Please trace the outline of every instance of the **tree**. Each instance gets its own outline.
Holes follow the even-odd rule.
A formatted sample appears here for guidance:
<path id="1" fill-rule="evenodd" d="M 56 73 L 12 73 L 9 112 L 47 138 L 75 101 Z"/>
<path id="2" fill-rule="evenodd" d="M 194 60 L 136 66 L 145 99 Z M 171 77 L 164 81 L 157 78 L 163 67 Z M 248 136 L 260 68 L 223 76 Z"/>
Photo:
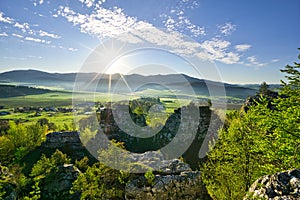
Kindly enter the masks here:
<path id="1" fill-rule="evenodd" d="M 73 184 L 71 191 L 71 195 L 79 191 L 81 195 L 81 199 L 124 199 L 125 191 L 125 185 L 127 181 L 129 174 L 125 172 L 119 171 L 108 167 L 101 163 L 95 163 L 92 167 L 88 167 L 87 171 L 84 173 L 79 175 L 77 179 Z"/>
<path id="2" fill-rule="evenodd" d="M 11 164 L 12 159 L 16 162 L 20 161 L 28 152 L 32 150 L 36 147 L 40 145 L 45 140 L 45 136 L 47 131 L 47 126 L 42 126 L 38 123 L 30 125 L 17 124 L 10 120 L 9 125 L 9 129 L 5 135 L 0 136 L 0 162 L 7 164 Z"/>
<path id="3" fill-rule="evenodd" d="M 288 70 L 283 70 L 287 75 L 289 82 L 285 84 L 278 98 L 273 100 L 274 109 L 270 109 L 269 104 L 270 99 L 266 97 L 262 96 L 257 104 L 250 105 L 248 112 L 241 111 L 239 115 L 231 115 L 227 125 L 219 133 L 219 139 L 213 149 L 209 152 L 207 160 L 202 169 L 203 179 L 211 196 L 215 199 L 243 199 L 250 186 L 255 180 L 263 175 L 270 174 L 281 171 L 300 167 L 300 130 L 299 126 L 300 112 L 299 89 L 300 77 L 297 71 L 298 66 L 294 67 L 288 67 Z"/>
<path id="4" fill-rule="evenodd" d="M 288 83 L 281 81 L 283 84 L 284 85 L 289 85 L 293 87 L 293 89 L 298 90 L 300 89 L 300 71 L 298 70 L 300 67 L 300 63 L 294 62 L 294 66 L 286 65 L 284 69 L 279 70 L 284 73 L 287 73 L 286 77 L 288 81 Z M 298 56 L 298 59 L 300 59 L 300 53 Z M 300 50 L 300 48 L 297 49 Z"/>
<path id="5" fill-rule="evenodd" d="M 288 82 L 286 82 L 282 80 L 281 81 L 283 88 L 281 92 L 284 95 L 291 96 L 295 96 L 296 98 L 300 96 L 300 70 L 299 72 L 300 67 L 300 63 L 294 62 L 294 66 L 288 65 L 285 66 L 285 69 L 281 69 L 280 71 L 284 73 L 286 73 L 285 78 L 286 78 Z M 298 59 L 300 59 L 300 53 L 298 56 Z M 297 49 L 300 50 L 300 48 Z"/>
<path id="6" fill-rule="evenodd" d="M 259 90 L 259 94 L 263 95 L 264 96 L 268 95 L 269 91 L 269 85 L 266 85 L 268 84 L 264 81 L 260 86 Z"/>
<path id="7" fill-rule="evenodd" d="M 61 165 L 70 163 L 71 159 L 65 154 L 58 150 L 57 150 L 48 158 L 44 155 L 42 155 L 39 161 L 34 165 L 30 174 L 30 176 L 33 180 L 32 189 L 28 196 L 24 199 L 48 199 L 45 196 L 49 195 L 46 189 L 45 191 L 45 188 L 47 188 L 48 184 L 52 182 L 57 178 L 57 174 L 56 173 L 58 170 L 58 166 L 62 166 Z M 61 194 L 61 198 L 63 198 L 62 196 Z"/>

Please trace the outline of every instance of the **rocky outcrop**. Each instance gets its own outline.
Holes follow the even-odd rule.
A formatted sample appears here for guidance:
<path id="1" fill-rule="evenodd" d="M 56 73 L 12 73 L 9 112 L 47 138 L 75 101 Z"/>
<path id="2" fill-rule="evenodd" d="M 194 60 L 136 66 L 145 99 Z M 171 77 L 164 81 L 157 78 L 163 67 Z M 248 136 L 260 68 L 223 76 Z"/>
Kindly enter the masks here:
<path id="1" fill-rule="evenodd" d="M 55 132 L 49 133 L 46 137 L 46 141 L 43 145 L 47 148 L 54 149 L 59 148 L 63 146 L 70 145 L 70 146 L 76 148 L 74 149 L 83 148 L 77 131 L 73 131 L 69 132 Z"/>
<path id="2" fill-rule="evenodd" d="M 295 170 L 291 170 L 274 174 L 275 175 L 267 175 L 260 178 L 253 183 L 244 199 L 244 200 L 259 199 L 282 200 L 299 200 L 300 198 L 300 169 L 293 169 Z"/>
<path id="3" fill-rule="evenodd" d="M 68 155 L 72 160 L 72 161 L 79 160 L 86 156 L 89 158 L 89 163 L 92 164 L 96 162 L 97 161 L 88 151 L 82 143 L 79 136 L 79 132 L 75 131 L 65 131 L 63 132 L 53 132 L 46 135 L 46 141 L 42 144 L 41 148 L 41 152 L 52 152 L 48 155 L 50 155 L 55 152 L 56 149 L 58 149 L 62 152 Z"/>
<path id="4" fill-rule="evenodd" d="M 155 176 L 153 181 L 149 182 L 144 175 L 138 175 L 134 178 L 126 185 L 125 192 L 125 199 L 129 200 L 148 199 L 146 200 L 165 199 L 196 199 L 207 200 L 211 199 L 207 192 L 207 191 L 201 180 L 201 176 L 200 172 L 192 171 L 188 164 L 184 163 L 177 159 L 173 159 L 175 160 L 165 161 L 164 163 L 158 171 L 153 172 Z"/>
<path id="5" fill-rule="evenodd" d="M 58 166 L 58 170 L 52 173 L 51 176 L 46 177 L 45 181 L 43 184 L 43 194 L 48 194 L 42 198 L 49 199 L 73 199 L 71 200 L 77 199 L 81 199 L 79 198 L 79 194 L 76 194 L 70 195 L 69 191 L 72 186 L 72 183 L 76 180 L 78 176 L 81 172 L 72 164 L 63 164 L 65 165 Z"/>
<path id="6" fill-rule="evenodd" d="M 148 137 L 136 137 L 135 134 L 147 136 L 147 129 L 143 129 L 146 125 L 143 115 L 132 114 L 129 118 L 124 116 L 125 111 L 131 110 L 125 105 L 120 105 L 116 104 L 114 109 L 108 108 L 102 109 L 99 114 L 100 122 L 100 127 L 108 138 L 123 142 L 126 149 L 131 152 L 138 153 L 161 150 L 163 153 L 166 159 L 170 159 L 182 156 L 185 160 L 193 169 L 197 168 L 209 149 L 209 143 L 217 139 L 217 130 L 224 124 L 217 114 L 207 106 L 198 106 L 191 104 L 175 110 L 174 113 L 169 116 L 162 127 L 153 130 L 155 134 Z M 119 128 L 120 123 L 126 128 Z M 183 153 L 178 149 L 186 149 Z M 168 148 L 163 148 L 168 145 Z"/>

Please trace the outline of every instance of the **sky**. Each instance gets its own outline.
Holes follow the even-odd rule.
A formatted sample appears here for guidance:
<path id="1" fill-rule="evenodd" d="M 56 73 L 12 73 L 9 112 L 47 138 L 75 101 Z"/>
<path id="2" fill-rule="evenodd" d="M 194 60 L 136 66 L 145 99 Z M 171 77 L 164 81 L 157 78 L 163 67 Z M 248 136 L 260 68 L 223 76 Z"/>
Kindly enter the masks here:
<path id="1" fill-rule="evenodd" d="M 298 49 L 300 45 L 300 23 L 300 0 L 222 0 L 90 0 L 62 0 L 58 1 L 36 0 L 0 0 L 0 72 L 21 69 L 35 69 L 50 72 L 71 72 L 88 71 L 114 73 L 133 73 L 142 71 L 149 74 L 162 73 L 185 73 L 192 76 L 232 83 L 261 83 L 265 81 L 270 84 L 280 82 L 284 75 L 279 71 L 286 65 L 297 61 Z"/>

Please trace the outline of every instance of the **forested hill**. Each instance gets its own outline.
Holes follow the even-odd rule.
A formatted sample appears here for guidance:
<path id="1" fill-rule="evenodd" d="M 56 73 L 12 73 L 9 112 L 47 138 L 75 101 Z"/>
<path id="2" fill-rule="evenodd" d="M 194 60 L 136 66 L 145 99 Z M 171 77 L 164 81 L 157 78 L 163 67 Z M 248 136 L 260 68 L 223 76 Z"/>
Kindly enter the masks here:
<path id="1" fill-rule="evenodd" d="M 6 98 L 20 96 L 32 95 L 43 94 L 50 92 L 52 91 L 47 89 L 36 88 L 24 86 L 6 85 L 0 85 L 0 98 Z"/>

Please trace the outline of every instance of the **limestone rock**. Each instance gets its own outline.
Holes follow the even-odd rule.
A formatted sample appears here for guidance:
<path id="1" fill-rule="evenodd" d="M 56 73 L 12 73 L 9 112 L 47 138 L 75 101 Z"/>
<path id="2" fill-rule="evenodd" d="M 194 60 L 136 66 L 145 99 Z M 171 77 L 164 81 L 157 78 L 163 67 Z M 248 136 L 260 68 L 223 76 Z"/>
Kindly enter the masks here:
<path id="1" fill-rule="evenodd" d="M 250 188 L 248 193 L 244 198 L 244 200 L 257 199 L 257 198 L 275 200 L 299 200 L 300 198 L 300 169 L 295 169 L 287 171 L 278 173 L 271 175 L 267 175 L 260 178 L 255 181 Z"/>
<path id="2" fill-rule="evenodd" d="M 49 133 L 46 137 L 46 141 L 43 145 L 47 148 L 56 149 L 66 145 L 68 145 L 74 148 L 74 149 L 79 148 L 83 148 L 80 140 L 79 135 L 77 131 L 73 131 L 69 132 L 55 132 Z"/>
<path id="3" fill-rule="evenodd" d="M 192 171 L 188 164 L 184 163 L 177 159 L 173 159 L 175 160 L 164 161 L 162 166 L 160 170 L 154 172 L 155 178 L 153 182 L 150 184 L 143 174 L 139 174 L 128 183 L 125 188 L 125 199 L 130 200 L 145 199 L 149 200 L 162 199 L 194 199 L 209 200 L 211 199 L 207 192 L 207 191 L 201 180 L 201 176 L 200 172 Z"/>

